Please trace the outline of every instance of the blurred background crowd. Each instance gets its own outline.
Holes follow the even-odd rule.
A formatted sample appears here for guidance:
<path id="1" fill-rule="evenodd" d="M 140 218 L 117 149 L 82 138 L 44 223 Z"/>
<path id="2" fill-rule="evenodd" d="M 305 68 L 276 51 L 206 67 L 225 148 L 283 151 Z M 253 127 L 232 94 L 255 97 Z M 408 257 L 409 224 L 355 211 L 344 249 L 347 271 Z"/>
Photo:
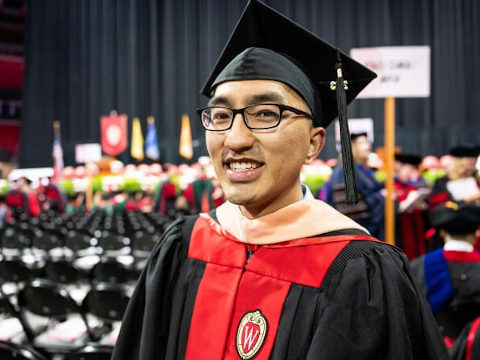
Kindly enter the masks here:
<path id="1" fill-rule="evenodd" d="M 171 163 L 125 164 L 113 158 L 105 158 L 100 162 L 75 167 L 69 166 L 63 168 L 57 176 L 47 169 L 44 174 L 27 170 L 14 170 L 5 178 L 0 179 L 0 224 L 3 229 L 19 220 L 34 219 L 42 215 L 55 216 L 65 216 L 73 212 L 85 213 L 98 210 L 123 216 L 127 212 L 155 213 L 171 221 L 180 215 L 210 211 L 224 202 L 222 190 L 219 186 L 213 167 L 208 157 L 200 157 L 197 162 L 177 165 Z M 478 147 L 472 146 L 455 146 L 449 153 L 439 157 L 431 155 L 423 157 L 411 154 L 396 153 L 394 166 L 397 227 L 395 243 L 405 251 L 410 258 L 421 255 L 429 246 L 431 236 L 429 214 L 439 205 L 451 200 L 478 203 L 480 194 L 474 187 L 461 193 L 454 187 L 447 188 L 447 182 L 463 179 L 473 179 L 478 185 Z M 315 160 L 313 164 L 304 166 L 301 175 L 303 183 L 307 185 L 314 197 L 328 202 L 342 212 L 358 221 L 364 218 L 381 217 L 378 227 L 383 227 L 383 207 L 375 208 L 375 201 L 382 203 L 383 194 L 379 200 L 375 200 L 375 193 L 384 194 L 385 173 L 381 156 L 373 152 L 369 143 L 362 148 L 357 145 L 364 136 L 352 136 L 355 162 L 372 176 L 375 184 L 371 193 L 364 193 L 363 197 L 368 204 L 349 206 L 341 203 L 341 190 L 332 185 L 335 171 L 341 159 Z M 362 206 L 370 209 L 367 214 L 361 210 Z M 375 228 L 370 228 L 371 232 L 376 232 Z"/>

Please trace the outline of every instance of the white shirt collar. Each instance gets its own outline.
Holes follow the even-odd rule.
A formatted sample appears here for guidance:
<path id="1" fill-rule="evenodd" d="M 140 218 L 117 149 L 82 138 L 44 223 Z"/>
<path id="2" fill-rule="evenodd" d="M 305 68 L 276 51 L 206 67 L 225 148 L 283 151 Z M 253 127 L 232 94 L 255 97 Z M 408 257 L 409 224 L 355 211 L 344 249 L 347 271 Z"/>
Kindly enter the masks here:
<path id="1" fill-rule="evenodd" d="M 474 251 L 474 249 L 473 245 L 465 241 L 459 240 L 450 240 L 445 243 L 445 244 L 443 248 L 444 250 L 449 251 L 455 251 L 470 252 Z"/>
<path id="2" fill-rule="evenodd" d="M 307 185 L 302 183 L 301 186 L 302 191 L 303 195 L 304 195 L 303 200 L 313 200 L 315 199 L 312 193 L 308 187 Z"/>

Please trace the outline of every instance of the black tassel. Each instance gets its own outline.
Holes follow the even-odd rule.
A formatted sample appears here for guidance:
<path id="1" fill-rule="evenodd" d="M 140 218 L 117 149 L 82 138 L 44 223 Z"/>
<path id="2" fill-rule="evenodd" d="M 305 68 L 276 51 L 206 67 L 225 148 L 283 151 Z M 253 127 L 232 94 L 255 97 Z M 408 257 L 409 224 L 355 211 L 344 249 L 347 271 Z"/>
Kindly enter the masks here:
<path id="1" fill-rule="evenodd" d="M 356 204 L 358 200 L 356 182 L 355 167 L 352 154 L 351 143 L 346 110 L 347 106 L 345 88 L 347 85 L 343 78 L 342 66 L 339 53 L 337 56 L 338 59 L 335 67 L 337 72 L 336 87 L 336 91 L 338 114 L 340 129 L 342 156 L 344 170 L 344 174 L 346 197 L 346 204 Z"/>

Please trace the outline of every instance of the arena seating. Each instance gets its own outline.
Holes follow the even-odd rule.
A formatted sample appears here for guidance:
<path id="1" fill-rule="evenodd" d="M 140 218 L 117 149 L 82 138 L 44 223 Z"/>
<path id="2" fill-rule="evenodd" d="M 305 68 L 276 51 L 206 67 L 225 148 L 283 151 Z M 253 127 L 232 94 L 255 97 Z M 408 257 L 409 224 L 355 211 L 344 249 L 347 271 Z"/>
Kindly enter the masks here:
<path id="1" fill-rule="evenodd" d="M 48 360 L 44 356 L 30 347 L 4 341 L 0 341 L 0 359 L 5 360 Z"/>
<path id="2" fill-rule="evenodd" d="M 125 213 L 109 212 L 98 209 L 84 213 L 76 211 L 69 214 L 43 213 L 38 218 L 19 217 L 13 222 L 7 223 L 0 231 L 0 341 L 0 359 L 42 359 L 42 354 L 48 358 L 54 355 L 59 359 L 71 360 L 82 359 L 109 359 L 119 331 L 122 317 L 141 270 L 145 264 L 150 252 L 171 220 L 156 213 L 141 213 L 136 211 Z M 2 337 L 2 325 L 10 329 L 10 333 Z"/>

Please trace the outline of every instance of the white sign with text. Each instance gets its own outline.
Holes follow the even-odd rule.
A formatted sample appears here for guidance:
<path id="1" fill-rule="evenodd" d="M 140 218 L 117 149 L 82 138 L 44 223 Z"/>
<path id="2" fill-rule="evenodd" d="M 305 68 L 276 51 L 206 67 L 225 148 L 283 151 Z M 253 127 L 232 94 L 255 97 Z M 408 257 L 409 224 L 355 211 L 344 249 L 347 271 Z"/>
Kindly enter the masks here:
<path id="1" fill-rule="evenodd" d="M 100 161 L 101 157 L 101 145 L 97 143 L 89 143 L 87 144 L 77 144 L 75 147 L 75 159 L 77 163 L 81 163 L 96 162 Z"/>
<path id="2" fill-rule="evenodd" d="M 369 118 L 353 118 L 348 120 L 348 125 L 350 134 L 355 134 L 366 133 L 369 141 L 373 144 L 374 140 L 374 128 L 373 119 Z M 338 119 L 335 122 L 335 132 L 336 148 L 337 152 L 341 152 L 340 127 Z"/>
<path id="3" fill-rule="evenodd" d="M 412 97 L 430 97 L 430 46 L 396 46 L 389 47 L 353 48 L 350 52 L 351 57 L 368 68 L 377 73 L 377 78 L 372 81 L 356 98 Z"/>

